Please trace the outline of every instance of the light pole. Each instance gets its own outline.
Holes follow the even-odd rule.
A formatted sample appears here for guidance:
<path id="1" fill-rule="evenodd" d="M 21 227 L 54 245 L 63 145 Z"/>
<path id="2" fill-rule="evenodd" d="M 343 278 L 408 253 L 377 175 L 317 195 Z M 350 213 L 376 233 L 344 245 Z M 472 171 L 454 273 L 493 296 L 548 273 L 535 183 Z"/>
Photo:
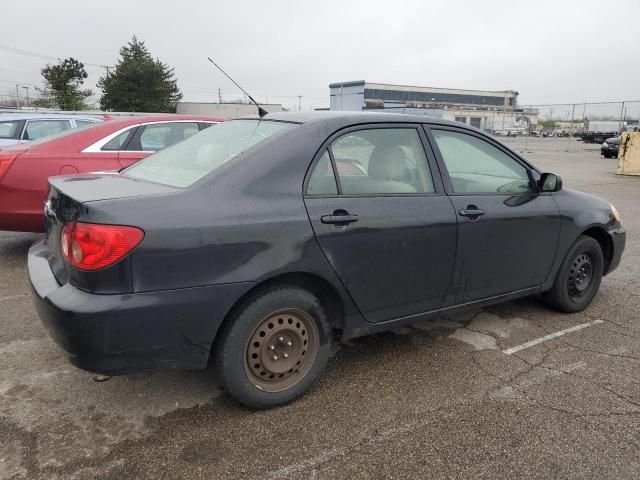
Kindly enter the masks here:
<path id="1" fill-rule="evenodd" d="M 16 84 L 16 95 L 17 109 L 21 109 L 20 100 L 19 90 L 19 86 L 20 85 Z"/>

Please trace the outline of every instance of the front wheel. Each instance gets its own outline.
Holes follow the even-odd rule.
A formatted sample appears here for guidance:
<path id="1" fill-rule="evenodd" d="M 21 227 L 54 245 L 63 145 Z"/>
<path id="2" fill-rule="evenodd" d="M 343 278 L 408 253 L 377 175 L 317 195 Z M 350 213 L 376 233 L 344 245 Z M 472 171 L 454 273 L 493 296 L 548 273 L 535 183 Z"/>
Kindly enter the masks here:
<path id="1" fill-rule="evenodd" d="M 221 338 L 216 347 L 216 364 L 225 387 L 234 398 L 250 408 L 262 409 L 275 407 L 290 402 L 306 391 L 324 369 L 328 360 L 330 347 L 330 331 L 325 313 L 318 299 L 308 291 L 295 287 L 276 287 L 253 296 L 230 318 L 221 334 Z"/>
<path id="2" fill-rule="evenodd" d="M 561 311 L 569 313 L 582 311 L 590 304 L 598 290 L 602 279 L 604 262 L 602 250 L 598 242 L 590 236 L 580 236 L 569 250 L 561 265 L 551 289 L 542 296 L 550 305 Z"/>

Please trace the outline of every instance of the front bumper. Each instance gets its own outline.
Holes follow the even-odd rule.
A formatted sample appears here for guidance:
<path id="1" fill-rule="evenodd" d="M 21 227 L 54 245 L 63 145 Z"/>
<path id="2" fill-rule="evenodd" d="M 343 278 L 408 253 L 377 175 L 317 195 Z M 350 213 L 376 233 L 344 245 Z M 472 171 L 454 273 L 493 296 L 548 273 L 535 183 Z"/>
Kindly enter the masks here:
<path id="1" fill-rule="evenodd" d="M 617 157 L 618 156 L 619 148 L 613 148 L 609 147 L 605 148 L 606 147 L 601 147 L 601 155 L 605 156 L 608 155 L 613 157 L 613 156 Z"/>
<path id="2" fill-rule="evenodd" d="M 206 367 L 216 333 L 227 313 L 236 301 L 254 285 L 249 282 L 150 292 L 113 295 L 90 294 L 69 284 L 59 285 L 49 267 L 46 245 L 41 241 L 32 246 L 28 255 L 28 269 L 36 309 L 42 322 L 55 342 L 66 352 L 71 363 L 84 370 L 107 374 L 119 374 L 160 367 L 197 369 Z"/>

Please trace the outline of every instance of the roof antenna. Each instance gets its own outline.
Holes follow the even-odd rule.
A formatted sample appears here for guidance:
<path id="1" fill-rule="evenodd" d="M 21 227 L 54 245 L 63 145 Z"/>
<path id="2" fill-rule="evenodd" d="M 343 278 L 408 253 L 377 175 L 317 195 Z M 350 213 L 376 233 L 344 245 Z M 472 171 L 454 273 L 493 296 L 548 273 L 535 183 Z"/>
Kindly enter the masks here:
<path id="1" fill-rule="evenodd" d="M 209 57 L 207 57 L 210 62 L 217 68 L 243 92 L 256 106 L 258 109 L 258 113 L 260 118 L 264 117 L 268 112 L 259 105 L 254 98 L 250 95 L 234 80 L 219 66 Z"/>

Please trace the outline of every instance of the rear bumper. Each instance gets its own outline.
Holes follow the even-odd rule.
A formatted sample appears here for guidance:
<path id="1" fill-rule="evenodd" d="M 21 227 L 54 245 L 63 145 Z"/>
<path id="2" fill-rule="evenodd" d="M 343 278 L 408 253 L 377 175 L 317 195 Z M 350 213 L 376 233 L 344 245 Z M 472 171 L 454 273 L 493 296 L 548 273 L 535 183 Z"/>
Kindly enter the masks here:
<path id="1" fill-rule="evenodd" d="M 42 322 L 52 338 L 66 353 L 71 363 L 87 371 L 109 374 L 127 373 L 153 368 L 206 368 L 215 335 L 230 308 L 253 284 L 248 282 L 153 292 L 118 295 L 103 295 L 87 293 L 69 284 L 59 285 L 52 273 L 47 260 L 47 250 L 43 241 L 32 245 L 28 255 L 28 268 L 36 310 Z"/>
<path id="2" fill-rule="evenodd" d="M 609 265 L 604 274 L 605 276 L 613 271 L 619 266 L 621 259 L 622 254 L 625 248 L 626 242 L 626 232 L 623 227 L 618 227 L 607 232 L 611 238 L 613 247 L 612 257 Z"/>
<path id="3" fill-rule="evenodd" d="M 40 233 L 45 232 L 43 211 L 45 194 L 41 192 L 35 192 L 27 190 L 17 190 L 12 188 L 8 188 L 0 183 L 0 230 L 5 231 L 33 232 Z"/>

